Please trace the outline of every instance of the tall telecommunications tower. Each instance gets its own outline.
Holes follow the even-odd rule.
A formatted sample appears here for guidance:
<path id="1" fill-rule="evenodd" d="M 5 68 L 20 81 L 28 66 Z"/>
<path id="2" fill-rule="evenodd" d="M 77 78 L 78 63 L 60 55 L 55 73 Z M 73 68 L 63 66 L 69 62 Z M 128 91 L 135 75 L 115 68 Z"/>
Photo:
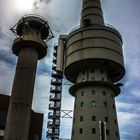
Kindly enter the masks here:
<path id="1" fill-rule="evenodd" d="M 34 86 L 36 71 L 37 63 L 38 59 L 42 59 L 46 55 L 47 51 L 47 46 L 44 40 L 48 40 L 52 37 L 52 33 L 46 20 L 39 16 L 33 15 L 28 15 L 23 17 L 19 20 L 19 21 L 12 29 L 12 30 L 17 37 L 14 42 L 13 45 L 13 53 L 18 56 L 18 60 L 15 75 L 12 91 L 12 93 L 9 106 L 8 114 L 6 123 L 6 127 L 5 131 L 4 140 L 28 140 L 28 136 L 30 121 L 30 115 L 31 111 L 32 101 Z"/>
<path id="2" fill-rule="evenodd" d="M 65 44 L 57 47 L 62 48 L 63 52 L 61 50 L 60 56 L 64 54 L 64 59 L 60 59 L 61 63 L 64 63 L 64 74 L 67 79 L 74 84 L 69 90 L 70 94 L 75 97 L 74 115 L 73 120 L 72 136 L 71 140 L 120 140 L 116 111 L 115 102 L 115 97 L 120 94 L 120 90 L 119 86 L 122 84 L 115 84 L 120 80 L 121 80 L 125 73 L 123 58 L 122 45 L 122 39 L 120 33 L 113 27 L 105 24 L 102 11 L 100 0 L 83 0 L 81 16 L 80 27 L 75 29 L 66 37 Z M 59 64 L 56 69 L 60 69 Z"/>

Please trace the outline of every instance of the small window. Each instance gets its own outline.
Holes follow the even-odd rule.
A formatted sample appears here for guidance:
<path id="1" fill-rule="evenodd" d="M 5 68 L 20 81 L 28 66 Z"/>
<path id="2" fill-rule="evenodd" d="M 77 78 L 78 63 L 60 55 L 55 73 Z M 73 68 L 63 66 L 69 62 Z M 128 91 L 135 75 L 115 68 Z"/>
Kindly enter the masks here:
<path id="1" fill-rule="evenodd" d="M 85 102 L 81 102 L 80 106 L 83 107 L 84 103 Z"/>
<path id="2" fill-rule="evenodd" d="M 74 109 L 76 109 L 76 102 L 74 105 Z"/>
<path id="3" fill-rule="evenodd" d="M 96 129 L 94 128 L 92 128 L 92 134 L 96 134 Z"/>
<path id="4" fill-rule="evenodd" d="M 75 123 L 75 117 L 73 120 L 73 123 Z"/>
<path id="5" fill-rule="evenodd" d="M 106 135 L 109 135 L 109 131 L 110 130 L 106 129 Z"/>
<path id="6" fill-rule="evenodd" d="M 106 91 L 103 90 L 102 93 L 104 97 L 106 95 Z"/>
<path id="7" fill-rule="evenodd" d="M 116 118 L 114 121 L 115 125 L 117 124 Z"/>
<path id="8" fill-rule="evenodd" d="M 82 134 L 83 134 L 83 130 L 84 129 L 80 128 L 79 133 Z"/>
<path id="9" fill-rule="evenodd" d="M 84 91 L 81 91 L 81 96 L 84 96 Z"/>
<path id="10" fill-rule="evenodd" d="M 95 91 L 96 90 L 92 89 L 92 95 L 95 95 Z"/>
<path id="11" fill-rule="evenodd" d="M 97 106 L 96 105 L 96 102 L 94 101 L 91 102 L 93 107 Z"/>
<path id="12" fill-rule="evenodd" d="M 108 122 L 108 117 L 105 117 L 105 122 Z"/>
<path id="13" fill-rule="evenodd" d="M 95 72 L 94 69 L 91 69 L 91 73 L 94 73 Z"/>
<path id="14" fill-rule="evenodd" d="M 116 132 L 116 136 L 119 137 L 117 130 Z"/>
<path id="15" fill-rule="evenodd" d="M 83 69 L 82 74 L 85 74 L 85 70 L 84 71 Z"/>
<path id="16" fill-rule="evenodd" d="M 96 116 L 92 116 L 92 121 L 96 121 Z"/>
<path id="17" fill-rule="evenodd" d="M 112 105 L 113 109 L 115 109 L 115 105 L 114 104 Z"/>
<path id="18" fill-rule="evenodd" d="M 72 135 L 74 135 L 74 130 L 72 130 Z"/>
<path id="19" fill-rule="evenodd" d="M 104 106 L 107 107 L 107 102 L 104 102 Z"/>
<path id="20" fill-rule="evenodd" d="M 83 116 L 80 116 L 80 121 L 83 121 Z"/>
<path id="21" fill-rule="evenodd" d="M 104 72 L 103 70 L 100 71 L 102 75 Z"/>

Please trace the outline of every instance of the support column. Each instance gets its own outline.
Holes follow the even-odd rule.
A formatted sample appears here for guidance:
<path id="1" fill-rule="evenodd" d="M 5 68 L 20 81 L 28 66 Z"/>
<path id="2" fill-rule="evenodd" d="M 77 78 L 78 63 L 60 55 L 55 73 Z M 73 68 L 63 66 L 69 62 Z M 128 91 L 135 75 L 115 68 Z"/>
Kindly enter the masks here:
<path id="1" fill-rule="evenodd" d="M 38 53 L 36 49 L 29 47 L 27 47 L 23 49 L 22 48 L 19 54 L 19 57 L 16 70 L 13 86 L 11 99 L 10 100 L 10 104 L 7 118 L 5 135 L 4 140 L 28 140 L 28 136 L 30 123 L 30 115 L 31 111 L 32 101 L 34 86 L 36 71 L 38 57 Z"/>

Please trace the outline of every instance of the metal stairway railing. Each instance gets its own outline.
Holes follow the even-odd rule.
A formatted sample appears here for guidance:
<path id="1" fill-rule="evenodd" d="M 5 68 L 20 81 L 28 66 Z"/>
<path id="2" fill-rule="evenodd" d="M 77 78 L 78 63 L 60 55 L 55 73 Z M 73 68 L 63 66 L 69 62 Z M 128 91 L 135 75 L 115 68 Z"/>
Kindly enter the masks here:
<path id="1" fill-rule="evenodd" d="M 49 119 L 48 122 L 47 127 L 48 129 L 47 134 L 47 138 L 51 140 L 59 140 L 59 135 L 60 131 L 59 126 L 60 128 L 60 120 L 61 114 L 60 116 L 61 110 L 61 99 L 62 95 L 61 97 L 62 87 L 62 73 L 60 73 L 60 72 L 56 70 L 57 58 L 57 47 L 59 46 L 54 46 L 53 61 L 52 70 L 52 74 L 50 93 L 51 94 L 49 100 L 50 101 L 49 108 L 48 119 Z"/>

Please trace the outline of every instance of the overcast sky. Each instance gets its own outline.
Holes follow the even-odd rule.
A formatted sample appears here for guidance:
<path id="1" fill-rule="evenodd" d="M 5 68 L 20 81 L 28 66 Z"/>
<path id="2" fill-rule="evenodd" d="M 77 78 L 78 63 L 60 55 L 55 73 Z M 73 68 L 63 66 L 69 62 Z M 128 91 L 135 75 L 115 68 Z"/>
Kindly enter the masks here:
<path id="1" fill-rule="evenodd" d="M 79 24 L 81 5 L 81 0 L 0 0 L 0 93 L 10 95 L 14 74 L 17 58 L 11 51 L 12 43 L 15 37 L 9 29 L 16 23 L 20 17 L 26 14 L 38 14 L 44 17 L 48 20 L 50 26 L 55 36 L 56 37 L 49 42 L 49 50 L 47 56 L 42 60 L 38 64 L 37 74 L 34 95 L 33 104 L 33 108 L 35 111 L 45 113 L 45 119 L 47 117 L 48 107 L 48 100 L 50 84 L 50 77 L 52 61 L 52 51 L 54 43 L 56 43 L 59 34 L 67 34 L 75 27 Z M 102 5 L 104 13 L 105 22 L 110 24 L 114 26 L 119 30 L 122 35 L 123 39 L 123 44 L 124 56 L 126 71 L 126 75 L 122 81 L 123 85 L 121 94 L 116 98 L 117 111 L 119 123 L 120 130 L 121 140 L 140 140 L 140 116 L 139 118 L 140 110 L 140 74 L 140 61 L 139 63 L 140 55 L 140 17 L 140 0 L 102 0 Z M 73 109 L 73 99 L 68 93 L 68 87 L 64 86 L 63 92 L 63 96 L 62 109 Z M 63 119 L 61 126 L 61 137 L 70 138 L 71 132 L 71 119 Z M 46 140 L 45 136 L 46 131 L 47 119 L 44 121 L 43 136 L 43 140 Z M 24 1 L 22 4 L 18 1 Z M 30 7 L 34 2 L 34 6 Z"/>

